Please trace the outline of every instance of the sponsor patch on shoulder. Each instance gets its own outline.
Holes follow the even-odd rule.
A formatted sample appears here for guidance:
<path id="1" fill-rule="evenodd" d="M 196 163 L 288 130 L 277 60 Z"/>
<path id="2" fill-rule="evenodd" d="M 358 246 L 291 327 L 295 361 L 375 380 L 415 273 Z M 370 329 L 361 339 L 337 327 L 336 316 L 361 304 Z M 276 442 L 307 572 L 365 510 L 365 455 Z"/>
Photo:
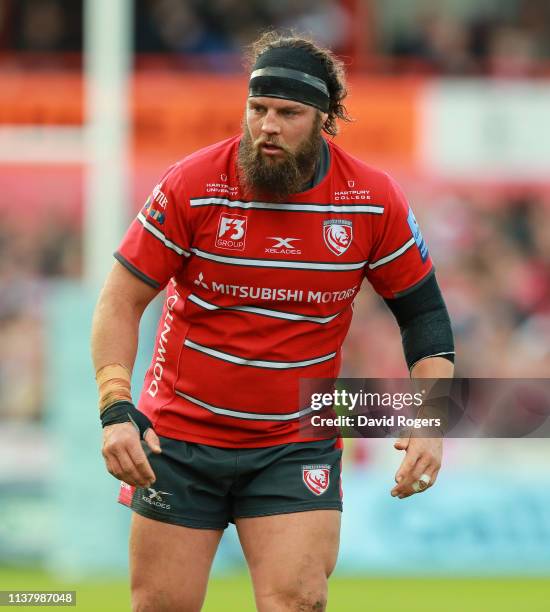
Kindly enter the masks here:
<path id="1" fill-rule="evenodd" d="M 160 225 L 164 224 L 166 216 L 165 211 L 168 204 L 168 198 L 162 190 L 163 186 L 161 182 L 155 186 L 155 187 L 145 203 L 142 211 L 145 216 L 155 221 Z"/>
<path id="2" fill-rule="evenodd" d="M 407 221 L 411 230 L 413 237 L 418 248 L 421 256 L 422 262 L 425 262 L 428 256 L 428 248 L 424 240 L 420 229 L 413 212 L 411 208 L 409 208 L 409 212 L 408 214 Z"/>
<path id="3" fill-rule="evenodd" d="M 145 216 L 155 221 L 160 225 L 164 224 L 165 220 L 165 213 L 161 210 L 159 210 L 158 206 L 152 196 L 149 196 L 144 206 L 142 211 Z"/>

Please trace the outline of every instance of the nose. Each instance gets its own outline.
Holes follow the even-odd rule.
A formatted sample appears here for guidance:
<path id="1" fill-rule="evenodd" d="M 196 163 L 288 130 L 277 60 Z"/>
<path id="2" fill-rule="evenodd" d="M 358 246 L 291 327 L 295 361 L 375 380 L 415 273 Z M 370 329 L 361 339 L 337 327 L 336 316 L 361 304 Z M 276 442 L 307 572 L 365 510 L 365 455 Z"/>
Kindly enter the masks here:
<path id="1" fill-rule="evenodd" d="M 269 109 L 266 113 L 263 120 L 262 125 L 262 132 L 268 136 L 273 135 L 279 134 L 281 130 L 277 118 L 275 110 Z"/>

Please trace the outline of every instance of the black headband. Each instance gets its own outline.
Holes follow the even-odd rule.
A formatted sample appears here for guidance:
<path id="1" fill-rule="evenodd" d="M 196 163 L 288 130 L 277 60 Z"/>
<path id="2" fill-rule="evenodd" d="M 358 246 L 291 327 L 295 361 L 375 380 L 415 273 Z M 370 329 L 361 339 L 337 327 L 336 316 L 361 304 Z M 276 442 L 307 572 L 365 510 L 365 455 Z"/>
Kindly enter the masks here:
<path id="1" fill-rule="evenodd" d="M 267 50 L 258 57 L 250 77 L 249 86 L 249 97 L 273 97 L 291 100 L 313 106 L 324 112 L 329 112 L 330 96 L 327 83 L 328 75 L 325 67 L 322 62 L 305 49 L 292 47 L 278 47 Z"/>

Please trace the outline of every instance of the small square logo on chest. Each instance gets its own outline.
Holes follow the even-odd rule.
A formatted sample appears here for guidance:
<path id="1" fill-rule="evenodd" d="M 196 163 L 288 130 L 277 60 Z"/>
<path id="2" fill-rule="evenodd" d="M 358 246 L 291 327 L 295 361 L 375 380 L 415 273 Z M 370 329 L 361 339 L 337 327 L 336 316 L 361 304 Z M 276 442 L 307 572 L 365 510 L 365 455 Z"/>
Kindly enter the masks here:
<path id="1" fill-rule="evenodd" d="M 241 251 L 245 249 L 245 244 L 247 224 L 247 217 L 242 215 L 222 213 L 220 216 L 215 243 L 215 247 L 226 249 L 237 250 Z"/>

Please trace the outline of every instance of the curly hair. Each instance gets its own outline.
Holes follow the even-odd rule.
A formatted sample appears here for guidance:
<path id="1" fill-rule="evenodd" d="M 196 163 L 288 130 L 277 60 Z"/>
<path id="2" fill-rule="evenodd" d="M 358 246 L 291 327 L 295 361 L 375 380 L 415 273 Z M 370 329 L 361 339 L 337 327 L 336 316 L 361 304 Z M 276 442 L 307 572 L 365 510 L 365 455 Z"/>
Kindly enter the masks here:
<path id="1" fill-rule="evenodd" d="M 299 35 L 292 31 L 285 33 L 274 30 L 267 30 L 247 48 L 245 55 L 246 68 L 250 71 L 260 55 L 269 49 L 284 47 L 305 49 L 314 57 L 322 62 L 329 76 L 328 85 L 330 99 L 327 119 L 322 128 L 328 135 L 335 136 L 338 132 L 337 119 L 348 122 L 352 121 L 343 102 L 348 93 L 346 86 L 345 77 L 344 63 L 340 60 L 328 49 L 318 46 L 312 39 Z"/>

